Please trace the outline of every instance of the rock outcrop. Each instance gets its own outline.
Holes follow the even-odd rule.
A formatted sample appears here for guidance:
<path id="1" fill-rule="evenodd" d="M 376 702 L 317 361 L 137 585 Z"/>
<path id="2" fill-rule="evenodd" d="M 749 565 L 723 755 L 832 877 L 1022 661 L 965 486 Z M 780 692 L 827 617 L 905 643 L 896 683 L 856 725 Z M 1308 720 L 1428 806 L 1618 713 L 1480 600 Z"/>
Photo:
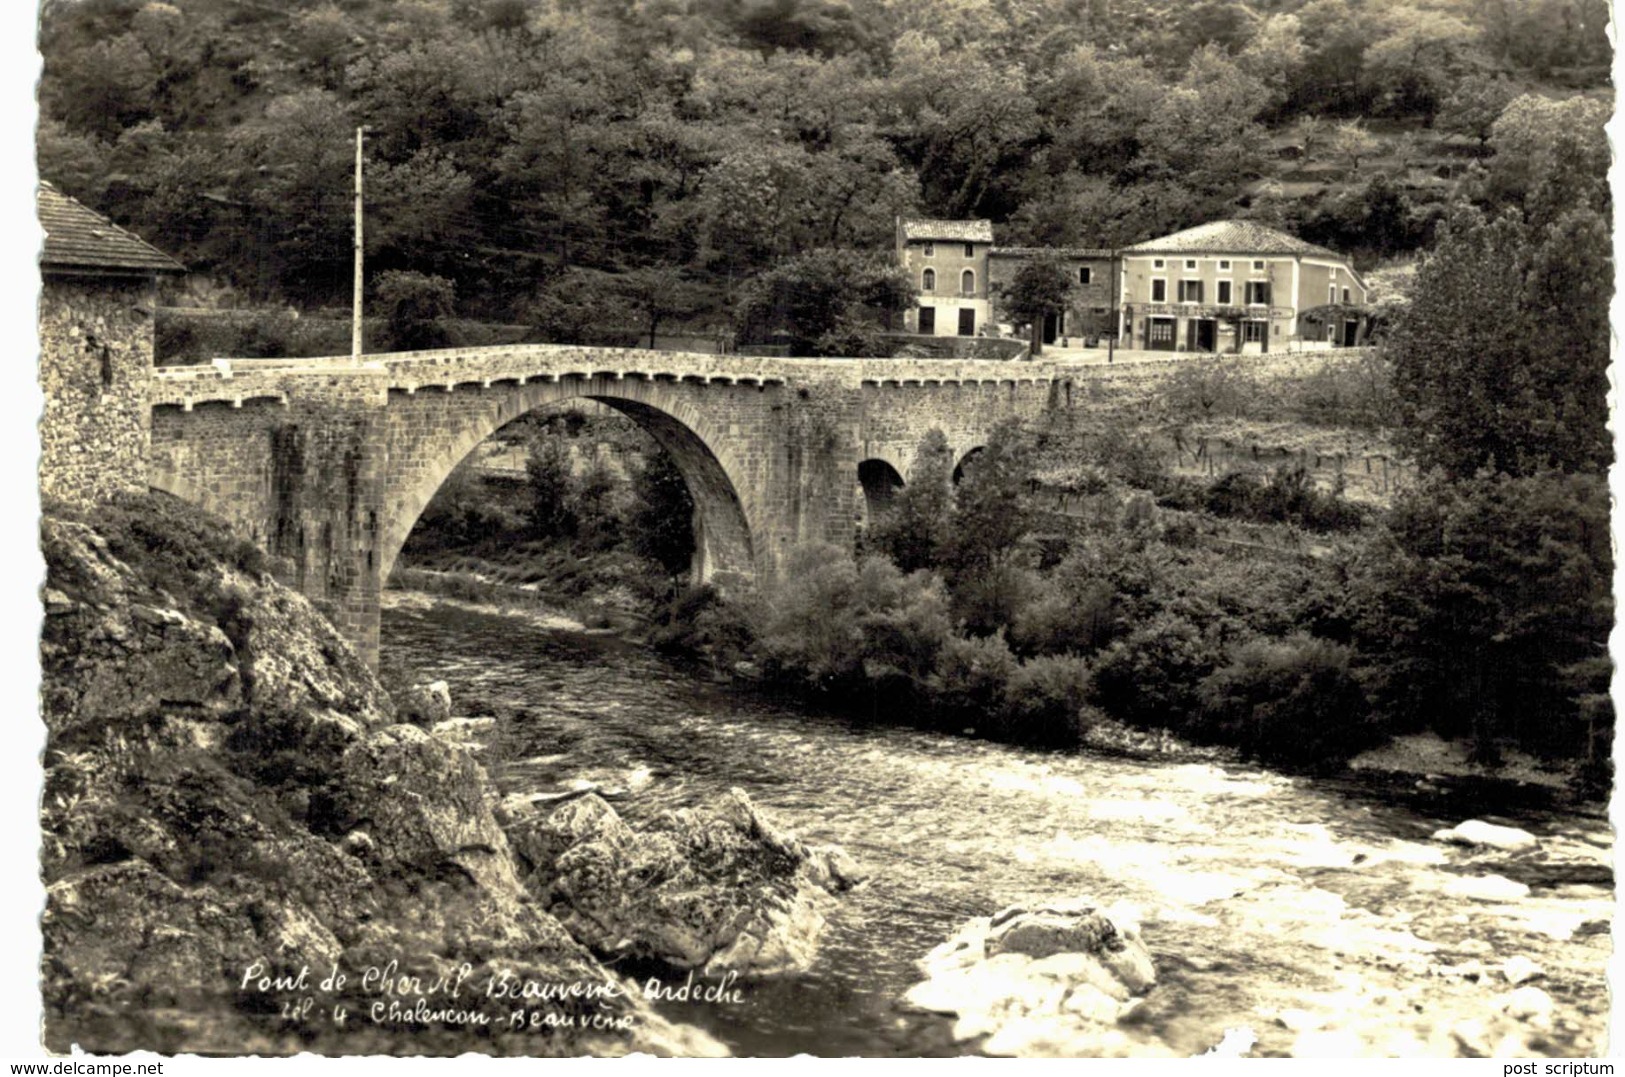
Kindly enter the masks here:
<path id="1" fill-rule="evenodd" d="M 528 869 L 525 883 L 575 938 L 603 956 L 653 958 L 679 968 L 762 977 L 801 972 L 811 965 L 833 896 L 860 881 L 854 864 L 841 850 L 809 846 L 773 827 L 739 789 L 704 809 L 669 812 L 644 829 L 633 831 L 603 799 L 590 793 L 558 803 L 508 805 L 508 834 Z"/>
<path id="2" fill-rule="evenodd" d="M 904 1000 L 922 1009 L 956 1015 L 953 1036 L 960 1041 L 978 1041 L 982 1053 L 1001 1056 L 1114 1057 L 1167 1055 L 1167 1049 L 1121 1025 L 1155 982 L 1155 971 L 1135 924 L 1122 914 L 1108 914 L 1084 899 L 1005 909 L 991 918 L 975 918 L 921 962 L 928 979 L 908 991 Z"/>
<path id="3" fill-rule="evenodd" d="M 659 1017 L 529 898 L 508 842 L 490 809 L 486 776 L 467 750 L 397 721 L 393 702 L 345 642 L 304 598 L 280 586 L 260 568 L 263 556 L 193 510 L 154 496 L 127 499 L 87 517 L 46 516 L 41 535 L 48 568 L 41 649 L 47 748 L 43 809 L 45 1042 L 53 1050 L 205 1052 L 503 1054 L 724 1054 L 714 1038 Z M 577 996 L 525 1006 L 547 1020 L 505 1023 L 520 1006 L 482 993 L 487 982 L 575 985 Z M 382 991 L 380 972 L 432 982 L 451 969 L 466 970 L 461 991 Z M 409 1012 L 419 997 L 442 1016 L 397 1019 L 372 1016 L 386 999 Z M 476 1011 L 492 1019 L 459 1023 L 443 1013 Z M 330 970 L 345 974 L 346 984 L 316 990 Z M 259 977 L 284 977 L 285 990 L 261 990 Z M 298 1009 L 305 997 L 319 998 L 320 1008 Z"/>

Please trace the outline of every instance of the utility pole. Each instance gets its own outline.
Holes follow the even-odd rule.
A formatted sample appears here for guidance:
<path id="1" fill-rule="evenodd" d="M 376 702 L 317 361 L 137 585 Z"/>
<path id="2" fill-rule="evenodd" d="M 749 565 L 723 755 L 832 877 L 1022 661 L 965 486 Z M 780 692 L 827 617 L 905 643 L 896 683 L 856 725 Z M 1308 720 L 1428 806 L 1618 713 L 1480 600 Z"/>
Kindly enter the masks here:
<path id="1" fill-rule="evenodd" d="M 362 353 L 363 341 L 363 212 L 363 141 L 367 126 L 361 126 L 356 129 L 355 160 L 354 261 L 352 336 L 352 357 L 359 359 Z"/>

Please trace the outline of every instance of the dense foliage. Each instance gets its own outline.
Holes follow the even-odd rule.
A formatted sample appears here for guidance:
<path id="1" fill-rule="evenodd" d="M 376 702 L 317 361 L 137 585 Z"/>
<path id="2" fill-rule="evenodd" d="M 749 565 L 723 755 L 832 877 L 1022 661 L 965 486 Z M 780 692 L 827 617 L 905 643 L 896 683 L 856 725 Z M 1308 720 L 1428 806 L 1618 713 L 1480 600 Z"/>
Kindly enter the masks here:
<path id="1" fill-rule="evenodd" d="M 994 218 L 1003 243 L 1099 246 L 1127 243 L 1220 216 L 1250 215 L 1377 259 L 1417 249 L 1452 193 L 1497 205 L 1514 198 L 1530 162 L 1607 160 L 1599 124 L 1558 97 L 1606 92 L 1609 57 L 1605 0 L 1176 0 L 658 0 L 293 0 L 280 6 L 224 0 L 56 0 L 42 15 L 39 153 L 42 175 L 251 299 L 336 306 L 349 298 L 355 128 L 367 124 L 368 266 L 450 281 L 460 315 L 531 324 L 553 339 L 656 334 L 666 322 L 729 323 L 747 281 L 812 250 L 885 251 L 898 213 Z M 1474 158 L 1487 154 L 1501 178 L 1487 184 Z"/>

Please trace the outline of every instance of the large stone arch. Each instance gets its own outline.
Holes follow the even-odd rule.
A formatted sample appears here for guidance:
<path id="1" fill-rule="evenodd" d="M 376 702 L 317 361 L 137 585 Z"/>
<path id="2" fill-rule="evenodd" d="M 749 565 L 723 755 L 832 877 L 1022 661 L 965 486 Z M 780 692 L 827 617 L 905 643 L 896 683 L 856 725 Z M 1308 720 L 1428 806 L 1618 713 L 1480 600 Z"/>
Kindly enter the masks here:
<path id="1" fill-rule="evenodd" d="M 406 540 L 427 505 L 454 469 L 496 430 L 533 411 L 575 400 L 591 400 L 612 408 L 633 419 L 671 455 L 687 483 L 696 507 L 696 579 L 724 581 L 752 577 L 757 567 L 756 506 L 732 448 L 721 432 L 694 406 L 665 383 L 599 378 L 500 386 L 477 391 L 481 406 L 456 411 L 450 430 L 436 423 L 393 446 L 384 518 L 380 528 L 380 578 L 386 581 Z M 392 412 L 406 401 L 391 402 Z M 433 398 L 433 389 L 420 394 Z"/>

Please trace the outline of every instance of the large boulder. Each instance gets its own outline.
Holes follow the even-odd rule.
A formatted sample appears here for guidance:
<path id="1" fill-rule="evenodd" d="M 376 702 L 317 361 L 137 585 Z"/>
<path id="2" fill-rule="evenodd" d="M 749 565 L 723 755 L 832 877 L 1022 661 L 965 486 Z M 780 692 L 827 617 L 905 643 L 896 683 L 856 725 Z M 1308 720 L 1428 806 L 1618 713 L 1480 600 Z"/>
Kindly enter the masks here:
<path id="1" fill-rule="evenodd" d="M 242 705 L 242 685 L 233 644 L 219 627 L 174 608 L 174 599 L 147 586 L 110 551 L 108 542 L 86 524 L 47 517 L 42 521 L 42 543 L 50 579 L 43 593 L 46 615 L 40 646 L 44 676 L 42 713 L 52 736 L 69 741 L 83 731 L 95 732 L 108 724 L 146 718 L 162 709 L 216 722 Z"/>
<path id="2" fill-rule="evenodd" d="M 1432 835 L 1433 840 L 1470 847 L 1486 847 L 1508 852 L 1519 852 L 1535 848 L 1539 845 L 1539 840 L 1532 833 L 1518 828 L 1498 825 L 1471 818 L 1451 828 L 1438 830 Z"/>
<path id="3" fill-rule="evenodd" d="M 921 962 L 927 978 L 907 992 L 904 1000 L 919 1008 L 956 1016 L 953 1033 L 957 1041 L 978 1041 L 982 1053 L 1005 1056 L 1073 1056 L 1114 1057 L 1167 1055 L 1167 1049 L 1120 1024 L 1156 980 L 1153 965 L 1135 924 L 1123 914 L 1110 914 L 1084 899 L 1008 908 L 991 917 L 973 919 Z"/>
<path id="4" fill-rule="evenodd" d="M 461 871 L 487 892 L 504 897 L 519 895 L 521 889 L 506 837 L 494 818 L 486 796 L 487 776 L 471 754 L 411 725 L 393 725 L 372 733 L 354 743 L 338 762 L 342 778 L 336 799 L 346 829 L 365 831 L 377 861 L 391 871 L 435 875 L 450 869 Z"/>
<path id="5" fill-rule="evenodd" d="M 394 721 L 395 706 L 347 644 L 313 606 L 262 571 L 264 556 L 197 511 L 169 500 L 130 498 L 78 519 L 47 516 L 41 530 L 48 568 L 41 650 L 47 746 L 42 831 L 45 1043 L 54 1051 L 289 1054 L 306 1050 L 328 1053 L 722 1054 L 726 1049 L 706 1033 L 667 1022 L 525 894 L 511 849 L 493 814 L 487 777 L 466 748 Z M 396 960 L 427 979 L 467 964 L 477 984 L 489 977 L 600 987 L 605 1001 L 582 1002 L 580 1016 L 598 1023 L 544 1030 L 504 1027 L 511 1000 L 467 1001 L 488 1013 L 497 1027 L 395 1025 L 329 1019 L 334 1003 L 362 1016 L 380 997 L 361 988 L 365 975 Z M 293 1022 L 281 1010 L 304 991 L 263 994 L 242 986 L 248 968 L 296 981 L 304 969 L 319 977 L 335 967 L 349 978 L 348 994 L 323 994 L 323 1014 Z"/>
<path id="6" fill-rule="evenodd" d="M 715 975 L 730 971 L 761 978 L 806 970 L 813 961 L 833 896 L 859 882 L 857 867 L 838 849 L 811 847 L 774 827 L 739 789 L 704 809 L 671 811 L 642 831 L 633 831 L 606 802 L 592 793 L 527 811 L 511 809 L 508 833 L 527 871 L 526 883 L 576 939 L 600 954 L 649 958 Z"/>

